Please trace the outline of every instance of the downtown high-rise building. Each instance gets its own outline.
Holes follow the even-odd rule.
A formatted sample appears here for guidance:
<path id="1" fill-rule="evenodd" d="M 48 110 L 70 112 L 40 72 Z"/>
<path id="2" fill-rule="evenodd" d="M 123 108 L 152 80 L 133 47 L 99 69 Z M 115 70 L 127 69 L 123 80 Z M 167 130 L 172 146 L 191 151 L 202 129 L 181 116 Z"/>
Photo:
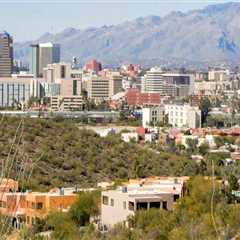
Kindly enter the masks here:
<path id="1" fill-rule="evenodd" d="M 7 77 L 11 76 L 13 69 L 13 40 L 11 36 L 7 32 L 3 32 L 1 33 L 0 34 L 0 77 Z"/>
<path id="2" fill-rule="evenodd" d="M 46 68 L 48 64 L 57 63 L 61 62 L 60 61 L 60 46 L 59 44 L 47 43 L 41 43 L 39 44 L 35 44 L 31 45 L 30 67 L 30 71 L 34 76 L 35 77 L 42 77 L 44 68 Z"/>

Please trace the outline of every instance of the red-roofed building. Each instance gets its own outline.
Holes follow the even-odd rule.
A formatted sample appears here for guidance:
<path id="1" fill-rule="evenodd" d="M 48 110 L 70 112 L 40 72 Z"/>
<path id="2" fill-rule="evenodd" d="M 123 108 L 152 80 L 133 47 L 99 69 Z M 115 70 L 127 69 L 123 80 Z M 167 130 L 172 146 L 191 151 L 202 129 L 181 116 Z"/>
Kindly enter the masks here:
<path id="1" fill-rule="evenodd" d="M 87 63 L 86 64 L 84 67 L 85 70 L 90 71 L 88 70 L 93 71 L 97 73 L 102 70 L 102 64 L 96 60 L 94 59 L 92 60 Z"/>
<path id="2" fill-rule="evenodd" d="M 135 106 L 152 105 L 159 105 L 161 102 L 161 95 L 158 93 L 141 93 L 139 89 L 131 89 L 127 92 L 126 99 L 129 106 Z"/>

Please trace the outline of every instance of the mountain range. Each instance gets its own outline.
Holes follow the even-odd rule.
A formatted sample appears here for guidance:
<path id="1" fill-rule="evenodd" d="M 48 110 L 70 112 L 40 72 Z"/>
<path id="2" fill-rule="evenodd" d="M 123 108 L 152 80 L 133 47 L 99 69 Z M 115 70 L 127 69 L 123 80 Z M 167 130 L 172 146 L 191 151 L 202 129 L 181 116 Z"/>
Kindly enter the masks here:
<path id="1" fill-rule="evenodd" d="M 14 45 L 15 58 L 20 59 L 26 62 L 30 51 L 29 45 L 32 43 L 52 41 L 61 44 L 62 61 L 71 61 L 73 56 L 79 57 L 81 64 L 92 58 L 97 58 L 106 65 L 114 65 L 133 62 L 145 65 L 157 64 L 174 65 L 184 66 L 189 65 L 226 63 L 235 64 L 240 63 L 240 3 L 227 3 L 221 4 L 211 5 L 203 9 L 190 11 L 185 13 L 181 12 L 172 12 L 164 17 L 154 16 L 150 16 L 138 18 L 132 21 L 127 21 L 117 25 L 105 26 L 97 28 L 80 29 L 68 28 L 56 34 L 47 33 L 33 41 L 18 43 Z"/>

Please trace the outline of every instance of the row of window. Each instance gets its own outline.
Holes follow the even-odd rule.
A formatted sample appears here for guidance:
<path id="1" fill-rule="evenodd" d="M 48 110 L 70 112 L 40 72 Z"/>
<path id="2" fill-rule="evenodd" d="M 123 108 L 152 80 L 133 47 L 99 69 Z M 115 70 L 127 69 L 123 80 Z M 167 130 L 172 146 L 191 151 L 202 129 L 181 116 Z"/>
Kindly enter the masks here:
<path id="1" fill-rule="evenodd" d="M 36 202 L 38 203 L 34 202 L 27 201 L 27 208 L 30 208 L 39 210 L 43 208 L 43 203 L 41 202 Z"/>
<path id="2" fill-rule="evenodd" d="M 41 202 L 36 202 L 38 203 L 32 202 L 27 201 L 27 208 L 38 209 L 38 210 L 43 208 L 43 203 Z M 6 208 L 7 206 L 6 202 L 4 201 L 0 201 L 0 208 Z"/>
<path id="3" fill-rule="evenodd" d="M 173 116 L 174 112 L 172 111 L 170 111 L 170 116 Z M 183 115 L 183 111 L 182 113 L 181 111 L 179 115 L 182 117 Z M 180 112 L 175 112 L 175 115 L 178 116 L 178 113 Z"/>
<path id="4" fill-rule="evenodd" d="M 137 202 L 136 205 L 136 209 L 138 210 L 152 208 L 161 208 L 161 207 L 166 210 L 168 209 L 167 205 L 167 201 L 160 202 L 156 201 L 158 202 Z M 135 203 L 130 201 L 128 203 L 128 210 L 133 211 L 134 211 L 135 207 Z M 104 205 L 109 205 L 109 197 L 107 196 L 103 196 L 102 201 Z M 126 210 L 127 208 L 127 202 L 125 201 L 123 201 L 123 209 Z M 110 199 L 110 206 L 114 206 L 114 199 Z M 175 200 L 175 197 L 174 200 L 175 202 L 177 198 L 178 199 L 179 196 L 177 195 Z"/>

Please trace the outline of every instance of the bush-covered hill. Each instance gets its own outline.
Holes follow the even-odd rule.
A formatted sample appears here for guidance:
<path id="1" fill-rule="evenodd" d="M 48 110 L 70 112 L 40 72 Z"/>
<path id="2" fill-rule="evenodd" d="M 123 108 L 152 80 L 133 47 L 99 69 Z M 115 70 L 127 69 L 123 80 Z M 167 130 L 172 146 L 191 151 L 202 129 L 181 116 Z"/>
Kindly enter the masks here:
<path id="1" fill-rule="evenodd" d="M 159 154 L 145 148 L 135 143 L 124 143 L 119 136 L 110 136 L 102 139 L 93 132 L 85 130 L 79 130 L 77 124 L 69 120 L 22 119 L 18 118 L 3 118 L 0 122 L 0 154 L 1 164 L 4 164 L 5 176 L 10 177 L 24 181 L 26 186 L 36 190 L 45 190 L 55 186 L 89 186 L 94 185 L 99 181 L 114 179 L 123 179 L 135 177 L 142 177 L 156 175 L 193 175 L 198 173 L 198 166 L 187 157 L 165 152 Z M 29 178 L 28 182 L 25 181 Z"/>

